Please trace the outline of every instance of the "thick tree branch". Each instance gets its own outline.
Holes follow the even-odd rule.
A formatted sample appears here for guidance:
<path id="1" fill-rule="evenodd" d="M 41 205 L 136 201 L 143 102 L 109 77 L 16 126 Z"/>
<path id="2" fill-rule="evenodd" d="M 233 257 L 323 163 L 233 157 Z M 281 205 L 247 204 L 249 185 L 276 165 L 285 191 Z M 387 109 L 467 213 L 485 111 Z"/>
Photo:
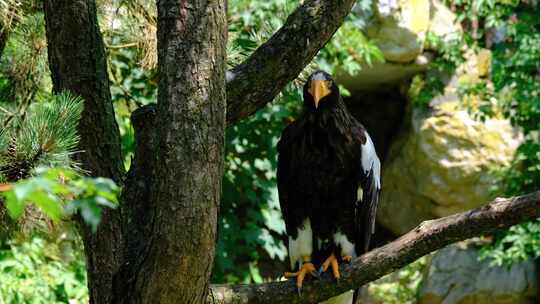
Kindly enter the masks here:
<path id="1" fill-rule="evenodd" d="M 223 304 L 253 303 L 258 304 L 269 303 L 316 303 L 375 280 L 410 263 L 419 258 L 433 251 L 455 242 L 495 231 L 495 230 L 540 217 L 540 190 L 529 194 L 507 199 L 498 199 L 482 207 L 436 220 L 424 222 L 414 229 L 397 240 L 357 258 L 349 265 L 343 268 L 340 282 L 336 283 L 328 276 L 318 281 L 313 281 L 304 285 L 302 297 L 297 296 L 295 286 L 292 282 L 280 282 L 252 285 L 218 285 L 212 286 L 207 302 Z"/>
<path id="2" fill-rule="evenodd" d="M 227 72 L 227 126 L 232 125 L 254 113 L 275 97 L 287 83 L 295 79 L 341 25 L 352 8 L 355 0 L 309 0 L 297 8 L 288 18 L 285 24 L 266 42 L 262 45 L 249 57 L 244 62 Z M 155 126 L 145 123 L 141 128 L 154 128 Z"/>
<path id="3" fill-rule="evenodd" d="M 285 24 L 267 42 L 262 45 L 244 62 L 227 73 L 227 124 L 231 125 L 250 115 L 270 101 L 278 94 L 289 81 L 294 80 L 332 36 L 341 25 L 354 4 L 355 0 L 309 0 L 297 8 L 288 18 Z"/>

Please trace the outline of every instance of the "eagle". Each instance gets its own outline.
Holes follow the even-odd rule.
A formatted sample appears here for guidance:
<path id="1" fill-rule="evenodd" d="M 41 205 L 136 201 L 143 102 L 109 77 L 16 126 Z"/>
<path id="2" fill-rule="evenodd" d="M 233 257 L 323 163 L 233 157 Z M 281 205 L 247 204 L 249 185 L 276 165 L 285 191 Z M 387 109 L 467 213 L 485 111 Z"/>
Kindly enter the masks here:
<path id="1" fill-rule="evenodd" d="M 343 101 L 338 86 L 329 74 L 323 71 L 315 71 L 308 78 L 303 88 L 303 111 L 299 117 L 285 128 L 277 145 L 278 154 L 277 175 L 279 199 L 288 237 L 288 249 L 292 272 L 286 272 L 284 277 L 295 278 L 299 295 L 306 275 L 317 277 L 330 268 L 335 279 L 340 279 L 339 263 L 349 262 L 355 257 L 368 251 L 371 236 L 374 232 L 376 211 L 381 186 L 380 179 L 381 166 L 373 142 L 363 125 L 350 114 Z"/>

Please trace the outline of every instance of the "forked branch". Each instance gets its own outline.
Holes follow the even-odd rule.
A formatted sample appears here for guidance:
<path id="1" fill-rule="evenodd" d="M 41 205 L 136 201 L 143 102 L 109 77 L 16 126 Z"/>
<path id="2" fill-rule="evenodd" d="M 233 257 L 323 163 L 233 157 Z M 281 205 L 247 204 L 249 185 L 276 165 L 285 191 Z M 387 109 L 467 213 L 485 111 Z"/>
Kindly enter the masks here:
<path id="1" fill-rule="evenodd" d="M 254 113 L 275 98 L 288 82 L 296 78 L 332 36 L 342 24 L 351 10 L 355 0 L 307 0 L 294 11 L 287 19 L 284 25 L 266 42 L 256 49 L 254 53 L 243 62 L 227 72 L 227 126 L 231 126 Z M 153 128 L 153 126 L 145 124 L 141 128 Z"/>

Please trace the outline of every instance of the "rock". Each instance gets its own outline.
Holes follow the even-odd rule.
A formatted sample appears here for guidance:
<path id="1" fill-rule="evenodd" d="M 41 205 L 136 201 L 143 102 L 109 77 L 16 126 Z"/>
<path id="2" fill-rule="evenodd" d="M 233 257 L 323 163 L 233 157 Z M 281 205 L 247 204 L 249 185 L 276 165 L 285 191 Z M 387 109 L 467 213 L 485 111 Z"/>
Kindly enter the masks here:
<path id="1" fill-rule="evenodd" d="M 456 16 L 438 0 L 379 0 L 374 6 L 374 12 L 362 10 L 359 5 L 355 6 L 355 14 L 362 16 L 359 26 L 372 41 L 377 45 L 384 55 L 385 63 L 377 62 L 371 65 L 361 63 L 363 69 L 351 76 L 346 71 L 337 71 L 337 80 L 351 91 L 372 88 L 383 85 L 391 85 L 399 83 L 418 73 L 426 70 L 432 58 L 431 52 L 424 52 L 426 45 L 425 40 L 426 34 L 430 32 L 444 39 L 450 39 L 462 30 L 455 22 Z"/>
<path id="2" fill-rule="evenodd" d="M 418 109 L 413 110 L 410 120 L 410 131 L 394 143 L 383 169 L 383 186 L 378 217 L 381 224 L 398 234 L 405 233 L 424 220 L 445 216 L 476 207 L 492 199 L 495 194 L 491 192 L 497 177 L 489 170 L 509 165 L 522 138 L 519 132 L 513 129 L 507 120 L 495 118 L 483 122 L 473 119 L 467 111 L 459 108 L 458 101 L 442 103 L 436 106 L 432 115 L 427 116 Z"/>
<path id="3" fill-rule="evenodd" d="M 481 103 L 478 96 L 465 96 L 463 100 L 459 100 L 458 87 L 465 83 L 477 83 L 489 68 L 489 52 L 480 51 L 481 56 L 469 50 L 465 56 L 467 60 L 456 71 L 454 75 L 450 75 L 444 93 L 432 99 L 430 103 L 430 110 L 414 107 L 406 117 L 402 129 L 403 131 L 392 144 L 383 165 L 382 190 L 377 218 L 380 224 L 397 234 L 406 233 L 422 221 L 445 216 L 477 207 L 491 200 L 499 193 L 493 192 L 497 177 L 493 170 L 509 166 L 517 148 L 522 143 L 523 135 L 517 130 L 499 113 L 483 121 L 472 117 L 466 106 L 473 108 Z"/>
<path id="4" fill-rule="evenodd" d="M 430 10 L 431 6 L 429 0 L 404 1 L 388 0 L 379 0 L 375 6 L 375 17 L 367 29 L 367 33 L 368 37 L 375 40 L 377 45 L 381 50 L 388 61 L 403 63 L 414 61 L 417 56 L 422 53 L 424 39 L 430 23 Z"/>
<path id="5" fill-rule="evenodd" d="M 456 24 L 456 16 L 451 10 L 438 0 L 436 0 L 431 2 L 431 16 L 429 28 L 429 32 L 433 33 L 435 36 L 440 37 L 446 40 L 450 40 L 458 38 L 461 35 L 462 31 L 461 27 Z"/>
<path id="6" fill-rule="evenodd" d="M 523 304 L 536 303 L 536 298 L 538 291 L 538 283 L 539 277 L 533 260 L 513 264 L 509 266 L 494 267 L 489 265 L 490 260 L 478 261 L 478 250 L 472 246 L 467 247 L 463 242 L 456 245 L 452 245 L 440 250 L 432 256 L 426 268 L 422 285 L 419 294 L 419 304 Z"/>
<path id="7" fill-rule="evenodd" d="M 375 91 L 383 86 L 392 86 L 412 77 L 417 74 L 426 70 L 433 57 L 429 52 L 416 57 L 415 61 L 406 64 L 402 63 L 384 62 L 376 62 L 369 66 L 363 66 L 362 70 L 353 75 L 347 73 L 339 70 L 336 75 L 338 82 L 353 92 L 364 90 L 371 91 Z"/>
<path id="8" fill-rule="evenodd" d="M 427 0 L 404 0 L 400 1 L 392 0 L 379 0 L 375 6 L 375 13 L 367 27 L 367 32 L 368 37 L 374 40 L 383 53 L 386 60 L 391 62 L 400 63 L 407 63 L 412 62 L 423 52 L 425 39 L 426 35 L 428 31 L 444 39 L 451 39 L 456 37 L 456 34 L 461 32 L 461 28 L 455 23 L 456 17 L 447 7 L 437 0 L 433 1 Z"/>
<path id="9" fill-rule="evenodd" d="M 320 303 L 321 304 L 351 304 L 351 303 L 353 299 L 353 292 L 352 290 L 339 295 Z"/>

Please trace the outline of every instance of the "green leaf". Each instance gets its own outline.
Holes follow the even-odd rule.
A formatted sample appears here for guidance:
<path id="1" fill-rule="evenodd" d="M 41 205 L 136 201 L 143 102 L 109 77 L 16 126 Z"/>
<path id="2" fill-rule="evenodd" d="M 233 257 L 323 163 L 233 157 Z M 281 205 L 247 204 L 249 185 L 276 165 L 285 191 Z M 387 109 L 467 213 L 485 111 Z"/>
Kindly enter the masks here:
<path id="1" fill-rule="evenodd" d="M 101 208 L 100 208 L 89 200 L 82 200 L 81 203 L 81 214 L 84 220 L 87 224 L 89 224 L 92 229 L 93 233 L 94 232 L 96 231 L 101 219 Z"/>
<path id="2" fill-rule="evenodd" d="M 24 201 L 27 197 L 29 193 L 33 190 L 32 184 L 28 182 L 19 182 L 21 183 L 16 183 L 13 187 L 13 191 L 17 200 L 20 201 Z"/>
<path id="3" fill-rule="evenodd" d="M 33 191 L 29 197 L 29 199 L 33 202 L 48 216 L 54 221 L 58 221 L 61 216 L 63 211 L 60 200 L 52 194 L 46 192 L 42 190 Z"/>
<path id="4" fill-rule="evenodd" d="M 18 218 L 23 214 L 25 205 L 24 201 L 18 200 L 13 190 L 8 190 L 10 191 L 4 192 L 5 204 L 6 202 L 6 207 L 10 216 L 14 219 Z"/>

